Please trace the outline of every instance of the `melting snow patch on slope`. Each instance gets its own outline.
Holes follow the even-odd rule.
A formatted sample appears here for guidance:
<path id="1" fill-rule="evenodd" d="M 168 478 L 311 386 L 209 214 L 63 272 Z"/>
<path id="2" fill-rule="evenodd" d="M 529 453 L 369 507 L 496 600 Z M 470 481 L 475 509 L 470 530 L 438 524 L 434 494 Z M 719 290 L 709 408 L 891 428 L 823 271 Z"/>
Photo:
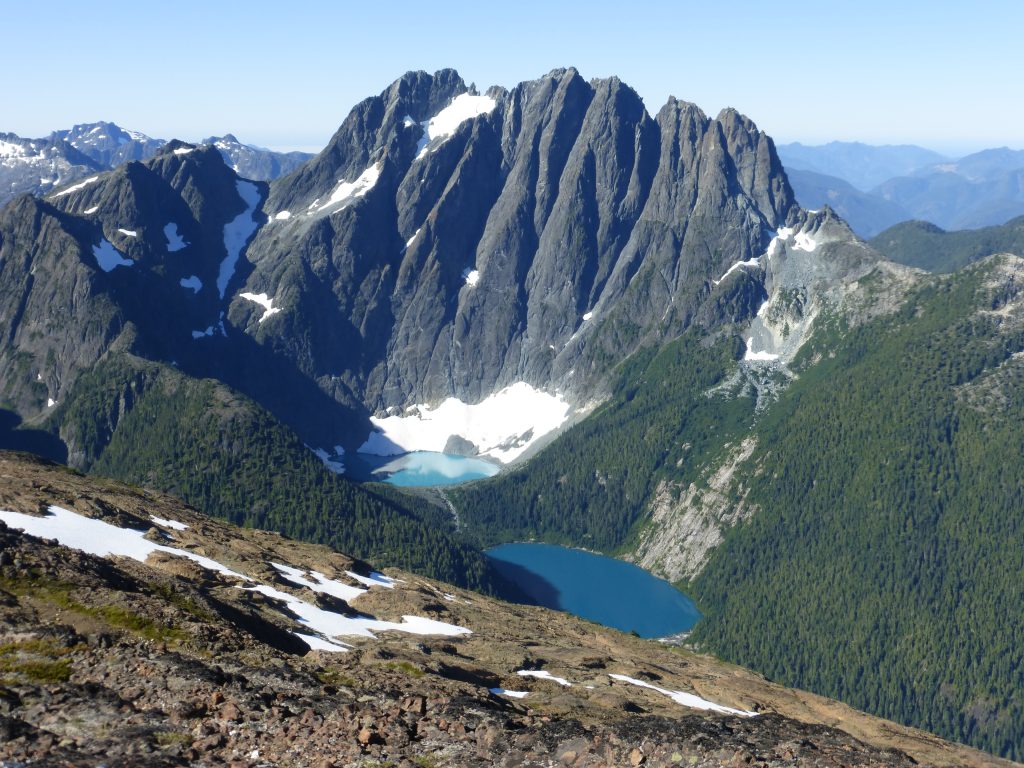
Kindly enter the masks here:
<path id="1" fill-rule="evenodd" d="M 322 448 L 310 449 L 323 463 L 327 469 L 337 474 L 345 474 L 345 467 L 343 459 L 345 451 L 341 445 L 334 446 L 334 452 L 333 456 L 326 450 Z"/>
<path id="2" fill-rule="evenodd" d="M 565 678 L 557 677 L 546 671 L 542 670 L 517 670 L 517 675 L 524 677 L 531 677 L 539 679 L 549 680 L 565 687 L 571 687 L 572 684 Z"/>
<path id="3" fill-rule="evenodd" d="M 368 587 L 375 586 L 383 587 L 393 589 L 396 583 L 396 580 L 378 572 L 372 572 L 368 577 L 351 571 L 346 571 L 346 574 L 358 582 L 363 584 Z"/>
<path id="4" fill-rule="evenodd" d="M 172 529 L 173 530 L 182 531 L 188 529 L 189 525 L 174 520 L 166 519 L 151 515 L 150 520 L 160 526 Z"/>
<path id="5" fill-rule="evenodd" d="M 180 147 L 173 151 L 175 155 L 182 155 L 190 153 L 194 151 L 194 147 Z"/>
<path id="6" fill-rule="evenodd" d="M 243 249 L 259 226 L 253 215 L 260 202 L 259 188 L 254 183 L 240 179 L 235 182 L 238 193 L 246 205 L 246 209 L 225 225 L 223 237 L 227 255 L 221 264 L 217 284 L 220 299 L 224 298 L 227 286 L 233 275 L 239 258 Z"/>
<path id="7" fill-rule="evenodd" d="M 265 311 L 257 322 L 261 323 L 272 315 L 281 312 L 280 308 L 274 308 L 272 305 L 274 300 L 265 293 L 256 294 L 250 293 L 240 293 L 239 296 L 244 299 L 248 300 L 263 306 Z"/>
<path id="8" fill-rule="evenodd" d="M 351 600 L 365 593 L 367 590 L 330 579 L 317 571 L 310 571 L 313 581 L 306 578 L 304 571 L 281 563 L 272 562 L 271 565 L 282 574 L 285 579 L 297 585 L 306 587 L 317 593 L 327 594 L 346 601 Z"/>
<path id="9" fill-rule="evenodd" d="M 0 511 L 0 518 L 9 526 L 41 538 L 55 539 L 64 546 L 102 557 L 124 556 L 143 562 L 154 552 L 161 552 L 190 559 L 207 569 L 229 576 L 244 580 L 248 578 L 209 558 L 184 550 L 156 544 L 144 538 L 145 531 L 123 529 L 100 520 L 86 517 L 59 507 L 52 504 L 46 517 L 36 517 L 19 513 Z"/>
<path id="10" fill-rule="evenodd" d="M 407 241 L 405 245 L 406 251 L 412 244 L 416 239 L 420 233 L 421 229 L 419 227 Z"/>
<path id="11" fill-rule="evenodd" d="M 238 585 L 242 589 L 260 593 L 285 605 L 289 613 L 305 628 L 311 629 L 316 635 L 293 632 L 318 650 L 344 651 L 347 647 L 330 639 L 340 635 L 374 638 L 373 632 L 392 630 L 419 635 L 457 636 L 471 633 L 470 629 L 418 616 L 404 615 L 401 622 L 384 621 L 361 615 L 347 616 L 321 608 L 268 585 L 257 583 L 249 577 L 230 569 L 213 559 L 185 550 L 157 544 L 145 538 L 145 531 L 119 528 L 104 521 L 87 517 L 56 506 L 50 506 L 46 517 L 37 517 L 16 512 L 0 511 L 0 519 L 10 527 L 40 538 L 57 540 L 61 545 L 101 557 L 128 557 L 144 563 L 154 551 L 192 560 L 204 568 L 237 579 L 250 586 Z M 365 590 L 330 580 L 318 573 L 312 573 L 315 582 L 305 578 L 301 570 L 281 564 L 273 565 L 295 584 L 326 594 L 362 594 Z M 175 522 L 153 518 L 158 524 Z"/>
<path id="12" fill-rule="evenodd" d="M 349 182 L 343 179 L 339 181 L 328 200 L 321 204 L 318 199 L 312 203 L 308 209 L 310 213 L 315 213 L 340 204 L 355 200 L 363 196 L 374 187 L 379 178 L 380 172 L 380 163 L 367 167 L 355 181 Z"/>
<path id="13" fill-rule="evenodd" d="M 612 679 L 653 690 L 671 698 L 681 705 L 697 709 L 714 711 L 748 717 L 757 716 L 756 712 L 735 709 L 716 704 L 693 694 L 665 689 L 650 684 L 644 681 L 617 674 L 609 674 Z"/>
<path id="14" fill-rule="evenodd" d="M 743 359 L 746 361 L 777 361 L 780 355 L 767 352 L 768 351 L 753 351 L 753 339 L 746 339 L 746 351 Z"/>
<path id="15" fill-rule="evenodd" d="M 490 688 L 489 692 L 496 695 L 501 695 L 516 698 L 525 698 L 528 694 L 528 692 L 522 691 L 516 691 L 499 688 Z"/>
<path id="16" fill-rule="evenodd" d="M 163 232 L 168 244 L 167 247 L 168 252 L 175 252 L 187 247 L 188 243 L 182 237 L 178 230 L 178 224 L 171 222 L 164 227 Z"/>
<path id="17" fill-rule="evenodd" d="M 85 216 L 86 215 L 90 215 L 98 211 L 99 207 L 98 205 L 91 207 L 83 212 Z"/>
<path id="18" fill-rule="evenodd" d="M 421 123 L 424 132 L 417 146 L 417 160 L 423 157 L 430 151 L 440 145 L 446 139 L 453 135 L 463 122 L 493 111 L 497 103 L 495 99 L 488 96 L 474 95 L 463 93 L 455 98 L 452 103 L 428 121 Z"/>
<path id="19" fill-rule="evenodd" d="M 465 285 L 474 286 L 479 282 L 480 274 L 478 270 L 472 268 L 468 268 L 463 271 L 462 276 L 465 281 Z"/>
<path id="20" fill-rule="evenodd" d="M 730 266 L 722 275 L 718 280 L 713 280 L 714 285 L 718 285 L 726 279 L 726 277 L 734 271 L 743 268 L 755 268 L 760 266 L 760 258 L 752 258 L 748 260 L 737 262 Z M 772 242 L 769 246 L 769 252 L 775 242 L 774 237 Z"/>
<path id="21" fill-rule="evenodd" d="M 274 215 L 274 220 L 281 221 L 288 220 L 292 215 L 288 210 L 284 210 L 279 212 Z"/>
<path id="22" fill-rule="evenodd" d="M 571 406 L 559 396 L 537 390 L 525 382 L 518 382 L 488 397 L 478 404 L 467 404 L 453 397 L 432 408 L 427 405 L 413 405 L 404 414 L 371 419 L 375 429 L 360 448 L 360 452 L 385 456 L 414 451 L 443 452 L 451 436 L 456 435 L 474 444 L 480 455 L 486 455 L 505 463 L 516 459 L 541 437 L 562 425 L 568 417 Z"/>
<path id="23" fill-rule="evenodd" d="M 818 244 L 816 240 L 805 232 L 799 232 L 794 237 L 794 249 L 801 250 L 808 252 L 813 252 Z"/>
<path id="24" fill-rule="evenodd" d="M 137 236 L 137 230 L 130 230 L 122 228 L 118 228 L 118 232 L 127 237 L 136 238 Z"/>
<path id="25" fill-rule="evenodd" d="M 93 246 L 93 252 L 99 267 L 105 272 L 110 272 L 118 266 L 133 266 L 134 262 L 126 258 L 104 237 L 99 245 Z"/>
<path id="26" fill-rule="evenodd" d="M 95 176 L 86 179 L 73 186 L 54 194 L 51 199 L 55 199 L 72 193 L 82 189 L 90 184 L 96 182 L 99 178 L 99 176 Z"/>

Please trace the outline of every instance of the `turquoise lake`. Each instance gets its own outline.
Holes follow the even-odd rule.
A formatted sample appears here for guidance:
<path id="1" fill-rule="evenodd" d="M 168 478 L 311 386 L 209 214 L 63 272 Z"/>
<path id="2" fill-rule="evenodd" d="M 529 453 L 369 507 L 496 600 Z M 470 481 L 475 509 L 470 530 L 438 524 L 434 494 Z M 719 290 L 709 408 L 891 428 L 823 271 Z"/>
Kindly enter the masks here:
<path id="1" fill-rule="evenodd" d="M 630 563 L 580 550 L 546 544 L 517 543 L 498 546 L 486 552 L 498 571 L 529 597 L 531 603 L 561 610 L 627 632 L 634 631 L 642 637 L 661 637 L 690 630 L 701 616 L 693 602 L 667 582 Z M 509 594 L 501 597 L 516 602 L 523 602 L 522 595 Z"/>
<path id="2" fill-rule="evenodd" d="M 499 465 L 482 459 L 432 452 L 418 451 L 396 456 L 382 457 L 365 454 L 355 454 L 362 466 L 351 468 L 350 473 L 358 479 L 366 479 L 406 487 L 431 486 L 445 486 L 492 476 L 499 472 Z"/>

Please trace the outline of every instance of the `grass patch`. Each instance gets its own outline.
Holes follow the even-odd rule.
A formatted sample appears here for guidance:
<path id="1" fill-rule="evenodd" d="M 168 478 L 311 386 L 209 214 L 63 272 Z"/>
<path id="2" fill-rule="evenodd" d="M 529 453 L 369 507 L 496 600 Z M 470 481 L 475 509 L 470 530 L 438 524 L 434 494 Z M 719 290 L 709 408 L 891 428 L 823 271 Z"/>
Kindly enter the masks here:
<path id="1" fill-rule="evenodd" d="M 402 661 L 398 662 L 390 662 L 383 664 L 384 667 L 404 672 L 409 675 L 417 678 L 422 677 L 425 673 L 423 670 L 411 663 L 406 661 Z"/>
<path id="2" fill-rule="evenodd" d="M 335 687 L 356 688 L 360 687 L 358 681 L 351 677 L 337 670 L 331 669 L 325 669 L 315 673 L 318 679 L 322 684 Z"/>

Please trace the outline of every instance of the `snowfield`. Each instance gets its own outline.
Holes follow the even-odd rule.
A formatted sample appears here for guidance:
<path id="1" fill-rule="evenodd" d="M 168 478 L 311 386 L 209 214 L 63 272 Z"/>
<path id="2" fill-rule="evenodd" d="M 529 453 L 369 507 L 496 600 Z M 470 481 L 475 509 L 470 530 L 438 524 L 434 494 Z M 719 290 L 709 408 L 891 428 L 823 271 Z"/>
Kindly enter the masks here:
<path id="1" fill-rule="evenodd" d="M 234 274 L 237 263 L 243 249 L 259 226 L 254 217 L 255 212 L 261 201 L 259 189 L 255 183 L 237 179 L 236 188 L 246 206 L 245 210 L 225 225 L 223 234 L 225 247 L 227 254 L 220 267 L 217 285 L 220 298 L 224 298 L 227 286 Z"/>
<path id="2" fill-rule="evenodd" d="M 464 93 L 454 98 L 452 103 L 428 121 L 421 123 L 425 133 L 418 142 L 416 160 L 420 159 L 435 149 L 452 136 L 463 122 L 493 111 L 497 103 L 494 99 L 488 96 L 474 95 Z"/>
<path id="3" fill-rule="evenodd" d="M 545 393 L 522 381 L 493 394 L 478 404 L 467 404 L 455 398 L 449 398 L 436 407 L 425 405 L 409 406 L 404 414 L 370 418 L 375 428 L 359 450 L 363 453 L 386 456 L 415 451 L 443 452 L 451 436 L 456 435 L 474 444 L 481 456 L 488 456 L 504 463 L 510 462 L 521 455 L 540 438 L 561 426 L 569 416 L 571 406 L 561 396 Z"/>

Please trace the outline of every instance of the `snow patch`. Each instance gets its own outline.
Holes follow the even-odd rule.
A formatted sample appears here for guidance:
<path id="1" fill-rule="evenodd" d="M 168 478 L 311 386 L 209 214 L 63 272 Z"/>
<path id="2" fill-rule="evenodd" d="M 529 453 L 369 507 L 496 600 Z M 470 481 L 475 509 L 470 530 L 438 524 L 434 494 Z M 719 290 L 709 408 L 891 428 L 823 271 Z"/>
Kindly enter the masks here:
<path id="1" fill-rule="evenodd" d="M 474 286 L 478 284 L 480 278 L 480 274 L 478 270 L 472 268 L 468 268 L 463 271 L 462 276 L 465 281 L 465 285 Z"/>
<path id="2" fill-rule="evenodd" d="M 565 678 L 557 677 L 546 671 L 542 670 L 517 670 L 517 675 L 524 677 L 530 677 L 552 681 L 566 687 L 571 687 L 572 684 Z"/>
<path id="3" fill-rule="evenodd" d="M 88 209 L 84 211 L 84 215 L 90 215 L 98 211 L 99 207 L 98 205 L 94 206 L 93 206 Z"/>
<path id="4" fill-rule="evenodd" d="M 418 228 L 413 234 L 407 241 L 405 245 L 406 251 L 416 239 L 420 233 L 422 228 Z"/>
<path id="5" fill-rule="evenodd" d="M 259 319 L 257 323 L 261 323 L 272 315 L 281 312 L 280 308 L 274 308 L 272 305 L 274 300 L 265 293 L 256 294 L 250 293 L 239 293 L 240 298 L 248 300 L 263 306 L 265 311 Z"/>
<path id="6" fill-rule="evenodd" d="M 489 96 L 464 93 L 455 98 L 448 106 L 428 121 L 420 123 L 424 130 L 423 135 L 418 142 L 416 160 L 420 159 L 453 135 L 463 122 L 491 112 L 496 107 L 497 101 Z"/>
<path id="7" fill-rule="evenodd" d="M 368 587 L 377 586 L 393 589 L 395 585 L 396 580 L 378 572 L 371 572 L 369 576 L 365 576 L 351 571 L 346 571 L 346 574 L 358 582 L 363 584 Z"/>
<path id="8" fill-rule="evenodd" d="M 156 544 L 144 538 L 145 531 L 119 528 L 104 521 L 86 517 L 59 507 L 52 504 L 45 517 L 36 517 L 19 513 L 0 511 L 0 517 L 8 526 L 19 529 L 27 534 L 42 538 L 55 539 L 64 546 L 101 557 L 128 557 L 144 563 L 152 552 L 160 552 L 187 558 L 194 561 L 204 568 L 232 577 L 248 581 L 248 577 L 236 572 L 209 558 L 184 550 Z"/>
<path id="9" fill-rule="evenodd" d="M 315 635 L 299 635 L 310 644 L 310 637 L 320 650 L 343 651 L 346 647 L 330 639 L 337 636 L 358 636 L 374 638 L 373 632 L 393 630 L 419 635 L 459 636 L 472 633 L 469 629 L 418 616 L 404 615 L 401 622 L 384 621 L 361 615 L 347 616 L 321 608 L 268 585 L 258 583 L 210 558 L 185 550 L 157 544 L 145 538 L 145 531 L 119 528 L 104 521 L 86 517 L 56 506 L 50 506 L 46 516 L 40 517 L 0 510 L 0 519 L 9 526 L 30 535 L 46 539 L 55 539 L 62 545 L 99 557 L 128 557 L 144 563 L 155 551 L 192 560 L 204 568 L 253 586 L 238 585 L 242 589 L 260 593 L 283 604 L 300 625 L 313 631 Z M 357 595 L 366 591 L 333 581 L 316 572 L 311 574 L 316 581 L 307 580 L 300 569 L 281 564 L 273 564 L 288 580 L 313 590 L 337 596 L 342 594 Z"/>
<path id="10" fill-rule="evenodd" d="M 150 514 L 150 520 L 160 526 L 172 529 L 173 530 L 182 531 L 188 529 L 189 525 L 174 520 L 161 518 Z"/>
<path id="11" fill-rule="evenodd" d="M 194 151 L 194 147 L 180 147 L 173 151 L 175 155 L 184 155 L 190 153 Z"/>
<path id="12" fill-rule="evenodd" d="M 242 251 L 259 226 L 253 215 L 260 202 L 259 188 L 255 183 L 239 179 L 235 182 L 238 193 L 246 205 L 246 209 L 225 225 L 223 238 L 227 255 L 221 264 L 217 284 L 220 299 L 224 298 L 227 286 L 234 274 L 235 268 Z"/>
<path id="13" fill-rule="evenodd" d="M 192 339 L 199 339 L 205 337 L 212 337 L 215 332 L 215 326 L 210 325 L 205 330 L 201 331 L 196 330 L 192 331 Z"/>
<path id="14" fill-rule="evenodd" d="M 334 452 L 333 456 L 326 450 L 322 448 L 310 449 L 323 463 L 327 469 L 337 474 L 345 474 L 345 468 L 343 460 L 345 451 L 341 445 L 334 446 Z"/>
<path id="15" fill-rule="evenodd" d="M 760 258 L 752 258 L 748 260 L 737 262 L 730 266 L 722 275 L 718 280 L 713 280 L 714 285 L 718 285 L 726 279 L 726 277 L 734 271 L 743 268 L 754 268 L 760 266 Z M 770 250 L 774 241 L 774 237 L 772 243 L 770 243 L 769 248 Z"/>
<path id="16" fill-rule="evenodd" d="M 582 320 L 585 322 L 591 320 L 593 316 L 593 311 L 588 311 L 582 315 Z"/>
<path id="17" fill-rule="evenodd" d="M 51 199 L 59 198 L 82 189 L 98 180 L 100 176 L 95 176 L 86 179 L 73 186 L 54 194 Z"/>
<path id="18" fill-rule="evenodd" d="M 134 262 L 126 258 L 104 237 L 98 245 L 93 246 L 93 253 L 99 267 L 105 272 L 110 272 L 118 266 L 133 266 Z"/>
<path id="19" fill-rule="evenodd" d="M 525 698 L 529 692 L 521 691 L 516 691 L 499 688 L 490 688 L 489 692 L 496 695 L 501 695 L 516 698 Z"/>
<path id="20" fill-rule="evenodd" d="M 136 238 L 137 236 L 137 230 L 131 230 L 120 228 L 117 231 L 127 237 Z"/>
<path id="21" fill-rule="evenodd" d="M 779 355 L 763 351 L 759 351 L 755 352 L 753 349 L 753 341 L 751 337 L 746 340 L 746 351 L 743 359 L 746 361 L 774 361 L 779 359 Z"/>
<path id="22" fill-rule="evenodd" d="M 327 640 L 317 635 L 310 635 L 299 632 L 293 632 L 291 633 L 303 640 L 309 646 L 312 651 L 339 652 L 345 652 L 351 649 L 352 646 L 332 641 Z"/>
<path id="23" fill-rule="evenodd" d="M 282 574 L 285 579 L 297 585 L 306 587 L 317 593 L 326 594 L 338 598 L 347 602 L 367 592 L 367 590 L 349 585 L 335 580 L 331 580 L 322 574 L 315 571 L 310 571 L 313 581 L 305 577 L 305 572 L 297 568 L 272 561 L 271 565 Z"/>
<path id="24" fill-rule="evenodd" d="M 176 252 L 185 248 L 188 244 L 181 235 L 178 229 L 178 224 L 171 222 L 164 227 L 163 232 L 168 244 L 167 247 L 168 252 Z"/>
<path id="25" fill-rule="evenodd" d="M 308 209 L 310 213 L 316 213 L 343 203 L 348 203 L 362 197 L 374 187 L 379 178 L 380 172 L 380 163 L 369 166 L 354 182 L 348 182 L 343 179 L 336 186 L 327 202 L 319 204 L 319 199 L 313 202 Z"/>
<path id="26" fill-rule="evenodd" d="M 696 695 L 680 691 L 673 691 L 652 685 L 644 681 L 617 674 L 609 674 L 612 679 L 645 688 L 650 689 L 669 697 L 681 705 L 697 709 L 714 711 L 748 717 L 756 716 L 757 712 L 741 710 L 723 706 L 709 701 Z"/>
<path id="27" fill-rule="evenodd" d="M 283 210 L 274 215 L 274 219 L 280 221 L 286 220 L 290 218 L 292 214 L 288 210 Z"/>
<path id="28" fill-rule="evenodd" d="M 53 400 L 52 398 L 48 398 L 47 401 L 47 408 L 51 408 L 57 404 L 57 401 Z"/>
<path id="29" fill-rule="evenodd" d="M 360 448 L 360 452 L 384 456 L 416 451 L 442 452 L 451 436 L 457 435 L 475 444 L 480 454 L 506 463 L 521 455 L 540 438 L 562 425 L 568 417 L 571 406 L 559 395 L 552 395 L 535 389 L 525 382 L 518 382 L 494 394 L 477 404 L 467 404 L 452 396 L 434 408 L 423 404 L 410 406 L 402 416 L 370 417 L 375 429 Z"/>
<path id="30" fill-rule="evenodd" d="M 811 236 L 805 232 L 799 232 L 794 237 L 794 249 L 801 250 L 808 252 L 813 252 L 819 243 Z"/>

